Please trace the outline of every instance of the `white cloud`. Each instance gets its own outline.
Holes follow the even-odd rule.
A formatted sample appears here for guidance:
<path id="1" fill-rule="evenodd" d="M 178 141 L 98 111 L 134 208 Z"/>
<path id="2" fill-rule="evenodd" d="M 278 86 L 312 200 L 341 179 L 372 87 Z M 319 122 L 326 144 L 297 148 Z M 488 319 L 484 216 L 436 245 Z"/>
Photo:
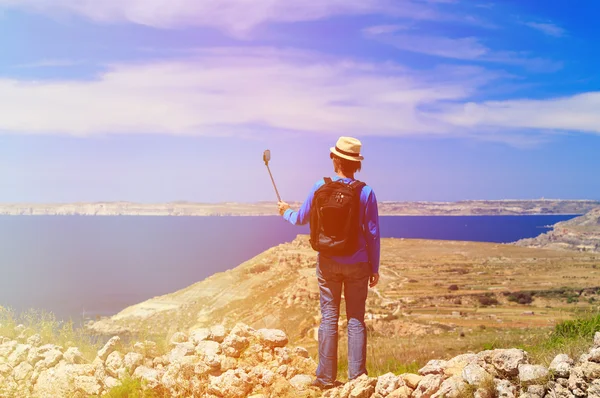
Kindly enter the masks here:
<path id="1" fill-rule="evenodd" d="M 533 71 L 544 72 L 552 72 L 562 68 L 562 63 L 536 57 L 532 57 L 527 54 L 510 51 L 499 51 L 493 50 L 481 43 L 480 38 L 472 37 L 454 38 L 439 36 L 433 36 L 410 33 L 396 34 L 399 29 L 395 29 L 391 26 L 375 26 L 362 30 L 366 36 L 393 46 L 401 50 L 430 55 L 440 57 L 461 60 L 488 62 L 522 66 Z"/>
<path id="2" fill-rule="evenodd" d="M 508 130 L 529 129 L 543 132 L 552 131 L 574 131 L 600 134 L 600 92 L 590 92 L 565 97 L 535 100 L 527 99 L 500 101 L 491 101 L 479 103 L 470 102 L 466 104 L 449 106 L 437 111 L 437 116 L 449 123 L 456 126 L 475 129 L 482 128 L 492 128 L 496 130 Z"/>
<path id="3" fill-rule="evenodd" d="M 39 81 L 35 82 L 0 79 L 0 131 L 16 133 L 62 134 L 85 135 L 111 133 L 148 133 L 209 135 L 233 133 L 259 125 L 268 129 L 306 131 L 324 133 L 355 133 L 363 135 L 446 134 L 452 128 L 438 119 L 424 114 L 420 109 L 451 101 L 466 101 L 483 85 L 496 77 L 477 67 L 441 67 L 431 71 L 414 72 L 393 64 L 375 64 L 333 59 L 310 53 L 267 49 L 226 48 L 222 49 L 202 50 L 192 59 L 169 62 L 115 65 L 93 81 Z"/>
<path id="4" fill-rule="evenodd" d="M 545 34 L 556 37 L 561 37 L 565 35 L 566 31 L 562 28 L 554 24 L 548 23 L 544 23 L 528 22 L 524 24 Z"/>
<path id="5" fill-rule="evenodd" d="M 0 7 L 11 7 L 46 13 L 71 13 L 83 16 L 98 22 L 129 22 L 163 28 L 176 28 L 184 26 L 210 26 L 224 29 L 235 35 L 243 35 L 256 26 L 266 22 L 291 22 L 316 20 L 337 15 L 385 14 L 420 20 L 445 18 L 444 14 L 437 12 L 431 1 L 405 0 L 401 1 L 391 0 L 0 0 Z"/>

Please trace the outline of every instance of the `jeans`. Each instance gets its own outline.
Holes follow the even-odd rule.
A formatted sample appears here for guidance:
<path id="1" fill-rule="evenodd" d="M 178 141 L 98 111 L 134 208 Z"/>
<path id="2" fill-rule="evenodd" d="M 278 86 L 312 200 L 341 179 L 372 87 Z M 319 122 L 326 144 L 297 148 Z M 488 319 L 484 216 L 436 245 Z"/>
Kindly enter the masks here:
<path id="1" fill-rule="evenodd" d="M 350 380 L 367 373 L 366 366 L 366 345 L 367 341 L 366 328 L 364 320 L 366 299 L 368 292 L 368 284 L 371 271 L 369 263 L 341 264 L 326 258 L 321 258 L 317 263 L 316 273 L 320 290 L 320 303 L 322 318 L 318 332 L 319 348 L 319 364 L 316 372 L 317 380 L 324 385 L 331 385 L 336 381 L 337 373 L 338 323 L 340 312 L 341 293 L 343 288 L 346 305 L 346 312 L 348 323 L 348 376 Z"/>

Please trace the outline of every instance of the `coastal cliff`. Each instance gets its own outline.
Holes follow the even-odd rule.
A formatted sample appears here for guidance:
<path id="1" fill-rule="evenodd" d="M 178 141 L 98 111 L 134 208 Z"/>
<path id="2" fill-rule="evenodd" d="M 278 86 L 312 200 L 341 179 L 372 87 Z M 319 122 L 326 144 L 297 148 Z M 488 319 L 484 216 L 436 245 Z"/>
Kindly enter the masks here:
<path id="1" fill-rule="evenodd" d="M 600 253 L 600 206 L 579 217 L 566 221 L 555 224 L 552 230 L 537 237 L 533 238 L 519 240 L 516 245 L 534 248 L 544 248 L 556 250 L 563 250 Z"/>

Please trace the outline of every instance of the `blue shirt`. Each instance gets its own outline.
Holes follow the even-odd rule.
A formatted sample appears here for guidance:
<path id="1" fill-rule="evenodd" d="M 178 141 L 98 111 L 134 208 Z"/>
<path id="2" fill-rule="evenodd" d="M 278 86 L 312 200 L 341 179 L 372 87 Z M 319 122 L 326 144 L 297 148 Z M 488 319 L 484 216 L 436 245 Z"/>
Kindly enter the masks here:
<path id="1" fill-rule="evenodd" d="M 371 266 L 373 273 L 378 273 L 380 260 L 380 236 L 377 200 L 372 189 L 367 185 L 363 187 L 360 196 L 361 208 L 359 219 L 365 233 L 359 236 L 358 248 L 356 252 L 349 256 L 331 256 L 330 258 L 335 261 L 344 264 L 350 264 L 362 262 L 368 262 Z M 314 185 L 298 212 L 288 208 L 283 215 L 284 219 L 295 225 L 306 225 L 310 220 L 310 212 L 314 194 L 326 182 L 322 179 Z M 353 179 L 336 176 L 331 179 L 335 181 L 340 180 L 346 183 L 350 183 Z"/>

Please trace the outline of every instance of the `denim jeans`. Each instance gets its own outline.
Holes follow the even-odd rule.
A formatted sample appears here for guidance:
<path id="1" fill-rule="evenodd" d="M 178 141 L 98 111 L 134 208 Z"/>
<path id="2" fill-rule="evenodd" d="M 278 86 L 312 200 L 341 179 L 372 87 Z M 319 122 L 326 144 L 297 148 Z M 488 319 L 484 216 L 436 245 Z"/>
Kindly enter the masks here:
<path id="1" fill-rule="evenodd" d="M 353 379 L 363 374 L 367 374 L 366 365 L 366 345 L 367 341 L 366 328 L 364 321 L 366 300 L 368 292 L 368 283 L 371 270 L 368 263 L 342 264 L 326 258 L 321 258 L 317 263 L 316 273 L 320 290 L 320 304 L 322 317 L 318 333 L 319 347 L 319 364 L 316 372 L 317 380 L 324 385 L 331 385 L 336 381 L 337 373 L 338 323 L 342 289 L 344 294 L 348 324 L 348 378 Z"/>

